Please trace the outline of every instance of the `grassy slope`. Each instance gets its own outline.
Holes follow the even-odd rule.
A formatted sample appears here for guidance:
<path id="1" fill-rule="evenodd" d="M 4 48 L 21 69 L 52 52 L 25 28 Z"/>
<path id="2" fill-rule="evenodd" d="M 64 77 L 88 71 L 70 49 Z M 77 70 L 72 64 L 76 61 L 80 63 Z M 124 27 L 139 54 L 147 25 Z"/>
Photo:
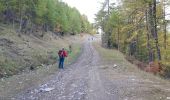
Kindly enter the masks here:
<path id="1" fill-rule="evenodd" d="M 12 75 L 12 77 L 8 78 L 2 78 L 0 82 L 0 100 L 2 96 L 3 97 L 9 97 L 16 94 L 18 92 L 28 87 L 36 85 L 44 81 L 47 76 L 51 75 L 56 72 L 57 68 L 58 65 L 56 63 L 58 58 L 57 53 L 60 48 L 65 47 L 67 50 L 69 46 L 71 43 L 73 51 L 68 55 L 70 56 L 66 59 L 66 64 L 70 64 L 72 62 L 76 59 L 80 52 L 82 38 L 79 37 L 81 36 L 76 36 L 66 37 L 62 39 L 58 37 L 54 36 L 50 33 L 46 34 L 43 38 L 38 38 L 31 35 L 29 36 L 23 35 L 20 37 L 18 37 L 16 32 L 12 30 L 8 30 L 7 28 L 1 27 L 0 36 L 0 73 L 1 77 L 3 76 L 8 77 Z M 34 67 L 35 71 L 30 71 L 30 66 Z M 25 72 L 23 73 L 21 75 L 21 72 Z M 19 75 L 15 75 L 13 74 L 17 74 Z"/>
<path id="2" fill-rule="evenodd" d="M 145 72 L 141 70 L 136 66 L 127 61 L 122 53 L 116 50 L 112 49 L 106 49 L 101 47 L 101 44 L 97 43 L 94 43 L 94 45 L 96 49 L 99 53 L 102 59 L 102 62 L 104 65 L 107 64 L 105 65 L 109 64 L 114 66 L 115 63 L 117 65 L 122 67 L 118 67 L 119 72 L 124 74 L 129 73 L 136 75 L 140 75 L 138 76 L 148 78 L 152 80 L 153 80 L 157 79 L 155 80 L 159 80 L 159 82 L 168 83 L 169 83 L 169 80 L 161 79 L 163 78 L 154 75 L 150 73 Z"/>
<path id="3" fill-rule="evenodd" d="M 133 98 L 132 94 L 133 95 L 137 97 L 136 99 L 138 99 L 138 96 L 134 94 L 138 94 L 141 96 L 146 96 L 141 98 L 143 98 L 143 100 L 146 98 L 149 100 L 157 100 L 154 98 L 157 98 L 159 100 L 165 100 L 169 95 L 170 91 L 168 91 L 168 90 L 170 86 L 170 80 L 166 80 L 154 75 L 143 71 L 137 68 L 138 67 L 134 65 L 127 61 L 122 53 L 116 50 L 110 49 L 106 49 L 101 47 L 101 44 L 95 43 L 94 44 L 94 45 L 96 49 L 99 53 L 101 57 L 101 62 L 102 62 L 104 66 L 99 67 L 102 69 L 101 72 L 104 72 L 105 77 L 111 80 L 116 83 L 113 86 L 117 84 L 121 79 L 122 82 L 128 82 L 126 83 L 124 84 L 125 86 L 123 86 L 120 88 L 123 92 L 122 97 L 124 94 L 127 98 L 130 94 Z M 131 84 L 133 89 L 133 83 L 135 83 L 134 86 L 134 88 L 140 88 L 138 89 L 130 90 L 131 86 L 130 86 Z M 127 80 L 133 78 L 135 81 L 131 83 L 129 80 L 129 82 L 126 81 Z M 119 65 L 116 67 L 114 67 L 114 64 Z M 120 81 L 120 87 L 122 83 Z M 125 87 L 126 87 L 125 89 L 122 88 Z M 126 86 L 126 85 L 127 83 L 127 87 Z M 121 93 L 119 90 L 118 91 Z M 124 79 L 125 81 L 123 81 Z M 129 87 L 129 91 L 128 89 Z M 130 85 L 129 83 L 130 82 Z"/>

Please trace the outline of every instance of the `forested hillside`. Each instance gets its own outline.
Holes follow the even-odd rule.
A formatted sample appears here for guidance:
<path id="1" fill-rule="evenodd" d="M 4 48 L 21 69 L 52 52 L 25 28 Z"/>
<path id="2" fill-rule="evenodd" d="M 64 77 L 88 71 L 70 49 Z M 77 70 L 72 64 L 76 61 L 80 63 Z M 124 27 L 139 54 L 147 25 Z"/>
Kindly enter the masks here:
<path id="1" fill-rule="evenodd" d="M 167 27 L 170 21 L 166 19 L 167 15 L 167 8 L 170 4 L 170 0 L 121 0 L 120 4 L 119 5 L 111 4 L 110 5 L 109 0 L 105 0 L 105 1 L 102 5 L 102 7 L 96 16 L 96 26 L 101 28 L 103 30 L 102 43 L 104 47 L 112 48 L 116 48 L 122 52 L 127 56 L 127 59 L 134 63 L 136 60 L 141 61 L 136 64 L 140 67 L 146 67 L 146 64 L 160 62 L 161 66 L 163 70 L 163 75 L 170 76 L 170 32 L 168 32 Z M 139 63 L 142 62 L 144 63 Z"/>
<path id="2" fill-rule="evenodd" d="M 81 15 L 79 11 L 76 8 L 72 8 L 70 7 L 65 3 L 58 0 L 1 0 L 0 3 L 0 23 L 2 23 L 12 25 L 12 26 L 14 29 L 16 28 L 18 32 L 27 33 L 33 33 L 40 30 L 43 31 L 49 31 L 67 33 L 72 34 L 76 34 L 82 32 L 89 32 L 91 27 L 90 23 L 89 23 L 87 18 L 85 15 Z"/>
<path id="3" fill-rule="evenodd" d="M 80 43 L 75 43 L 78 39 L 69 35 L 74 35 L 82 33 L 92 33 L 92 26 L 89 22 L 86 15 L 81 15 L 79 11 L 75 8 L 70 7 L 65 3 L 59 0 L 0 0 L 0 58 L 0 78 L 10 76 L 24 71 L 33 70 L 38 68 L 43 65 L 49 65 L 54 64 L 58 61 L 58 57 L 57 52 L 60 49 L 64 47 L 68 49 L 69 45 L 72 46 L 73 52 L 69 54 L 70 64 L 73 59 L 75 59 L 77 55 L 80 51 Z M 79 34 L 78 37 L 79 39 Z"/>

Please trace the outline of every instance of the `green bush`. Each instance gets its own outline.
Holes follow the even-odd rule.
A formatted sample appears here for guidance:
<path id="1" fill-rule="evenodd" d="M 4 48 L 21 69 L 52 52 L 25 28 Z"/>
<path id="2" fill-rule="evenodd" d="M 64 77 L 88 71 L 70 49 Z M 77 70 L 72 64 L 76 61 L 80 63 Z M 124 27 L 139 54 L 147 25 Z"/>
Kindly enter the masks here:
<path id="1" fill-rule="evenodd" d="M 0 77 L 6 77 L 10 76 L 19 72 L 19 70 L 17 69 L 19 69 L 18 65 L 19 66 L 17 62 L 13 61 L 13 60 L 8 58 L 8 59 L 5 57 L 1 56 L 0 59 L 1 57 L 0 62 Z"/>

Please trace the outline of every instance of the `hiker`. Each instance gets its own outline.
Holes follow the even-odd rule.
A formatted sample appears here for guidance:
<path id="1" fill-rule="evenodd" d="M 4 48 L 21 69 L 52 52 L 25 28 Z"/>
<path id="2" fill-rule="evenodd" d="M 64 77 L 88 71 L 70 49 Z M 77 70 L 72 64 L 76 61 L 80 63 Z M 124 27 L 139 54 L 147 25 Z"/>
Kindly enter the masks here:
<path id="1" fill-rule="evenodd" d="M 63 47 L 61 51 L 60 49 L 58 53 L 59 59 L 59 68 L 62 69 L 64 68 L 64 60 L 66 56 L 67 58 L 67 50 L 66 52 L 64 48 Z"/>
<path id="2" fill-rule="evenodd" d="M 69 45 L 69 53 L 73 52 L 72 51 L 72 45 Z"/>

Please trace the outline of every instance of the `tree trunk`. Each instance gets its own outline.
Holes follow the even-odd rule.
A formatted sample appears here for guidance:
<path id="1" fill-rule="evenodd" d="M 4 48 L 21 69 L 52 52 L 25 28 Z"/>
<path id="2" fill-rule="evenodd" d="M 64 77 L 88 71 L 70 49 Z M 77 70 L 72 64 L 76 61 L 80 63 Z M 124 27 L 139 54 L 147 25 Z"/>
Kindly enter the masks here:
<path id="1" fill-rule="evenodd" d="M 12 25 L 13 29 L 15 29 L 14 17 L 12 21 L 13 24 Z"/>
<path id="2" fill-rule="evenodd" d="M 151 9 L 151 5 L 149 5 L 149 9 L 147 9 L 145 14 L 146 18 L 146 23 L 147 37 L 147 44 L 148 52 L 148 56 L 149 60 L 148 58 L 149 62 L 152 62 L 154 60 L 152 48 L 151 50 L 150 38 L 150 35 L 152 31 L 150 30 L 152 30 L 151 25 L 151 20 L 150 22 L 151 18 L 150 16 L 152 15 L 150 15 Z"/>
<path id="3" fill-rule="evenodd" d="M 21 33 L 22 27 L 23 18 L 22 14 L 23 16 L 22 11 L 22 3 L 19 3 L 19 9 L 20 17 L 20 21 L 19 25 L 20 23 L 19 28 L 19 35 Z"/>
<path id="4" fill-rule="evenodd" d="M 165 3 L 164 5 L 165 1 L 166 0 L 162 0 L 163 12 L 163 25 L 164 39 L 164 49 L 166 49 L 166 46 L 167 42 L 166 44 L 167 38 L 167 32 L 166 28 L 167 26 L 165 16 L 166 16 L 165 11 L 166 7 L 165 9 Z"/>
<path id="5" fill-rule="evenodd" d="M 153 35 L 154 33 L 155 45 L 157 53 L 158 60 L 160 61 L 161 59 L 161 55 L 159 45 L 158 39 L 157 28 L 157 24 L 156 11 L 156 0 L 153 0 L 153 19 L 154 25 L 153 23 L 154 28 L 153 26 L 153 33 L 154 31 Z"/>
<path id="6" fill-rule="evenodd" d="M 19 32 L 21 32 L 22 28 L 22 24 L 23 20 L 21 15 L 20 21 Z"/>
<path id="7" fill-rule="evenodd" d="M 108 10 L 108 17 L 110 14 L 110 0 L 107 0 Z"/>
<path id="8" fill-rule="evenodd" d="M 154 1 L 151 3 L 149 3 L 149 12 L 148 10 L 149 14 L 148 13 L 149 18 L 148 16 L 149 22 L 149 26 L 152 37 L 154 39 L 156 51 L 157 57 L 160 62 L 161 58 L 161 55 L 158 41 L 157 26 L 156 10 L 156 0 L 152 0 Z M 154 55 L 154 52 L 153 53 Z"/>
<path id="9" fill-rule="evenodd" d="M 118 30 L 117 34 L 118 34 L 117 40 L 118 44 L 117 42 L 118 48 L 119 51 L 120 49 L 120 28 L 118 26 L 118 28 L 117 32 Z"/>

